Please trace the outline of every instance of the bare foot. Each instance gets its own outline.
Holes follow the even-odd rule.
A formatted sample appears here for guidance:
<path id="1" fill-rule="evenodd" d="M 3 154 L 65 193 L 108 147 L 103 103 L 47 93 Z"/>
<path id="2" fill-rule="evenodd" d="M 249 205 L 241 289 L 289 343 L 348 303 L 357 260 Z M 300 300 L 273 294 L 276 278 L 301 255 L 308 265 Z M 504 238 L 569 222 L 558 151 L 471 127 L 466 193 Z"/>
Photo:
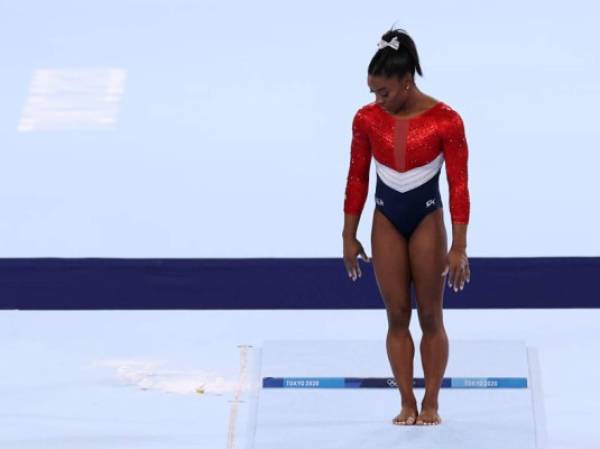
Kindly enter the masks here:
<path id="1" fill-rule="evenodd" d="M 417 417 L 417 409 L 416 405 L 412 406 L 403 406 L 400 413 L 392 420 L 393 424 L 400 425 L 414 425 Z"/>
<path id="2" fill-rule="evenodd" d="M 416 420 L 416 425 L 439 425 L 442 421 L 435 408 L 423 408 L 420 413 Z"/>

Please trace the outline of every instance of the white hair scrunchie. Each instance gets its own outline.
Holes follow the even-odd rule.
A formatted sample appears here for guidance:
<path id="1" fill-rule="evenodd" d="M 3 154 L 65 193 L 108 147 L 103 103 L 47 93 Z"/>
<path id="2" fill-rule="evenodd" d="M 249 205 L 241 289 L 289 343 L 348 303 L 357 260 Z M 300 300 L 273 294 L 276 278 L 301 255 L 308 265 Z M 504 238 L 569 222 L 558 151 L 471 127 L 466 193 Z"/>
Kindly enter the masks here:
<path id="1" fill-rule="evenodd" d="M 382 49 L 388 46 L 393 48 L 394 50 L 398 50 L 400 43 L 397 36 L 396 36 L 390 41 L 380 40 L 378 44 L 377 45 L 379 49 Z"/>

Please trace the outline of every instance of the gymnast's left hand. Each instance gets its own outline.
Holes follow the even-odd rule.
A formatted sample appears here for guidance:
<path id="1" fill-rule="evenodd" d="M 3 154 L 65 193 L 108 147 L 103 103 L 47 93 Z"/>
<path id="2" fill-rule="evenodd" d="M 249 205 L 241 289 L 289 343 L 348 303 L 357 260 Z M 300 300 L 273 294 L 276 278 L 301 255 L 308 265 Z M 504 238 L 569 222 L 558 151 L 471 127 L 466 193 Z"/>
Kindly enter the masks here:
<path id="1" fill-rule="evenodd" d="M 445 268 L 442 274 L 442 277 L 448 274 L 448 286 L 452 288 L 453 287 L 455 292 L 462 291 L 464 287 L 465 282 L 470 283 L 470 271 L 468 259 L 465 249 L 455 248 L 451 248 L 447 256 L 447 260 Z"/>

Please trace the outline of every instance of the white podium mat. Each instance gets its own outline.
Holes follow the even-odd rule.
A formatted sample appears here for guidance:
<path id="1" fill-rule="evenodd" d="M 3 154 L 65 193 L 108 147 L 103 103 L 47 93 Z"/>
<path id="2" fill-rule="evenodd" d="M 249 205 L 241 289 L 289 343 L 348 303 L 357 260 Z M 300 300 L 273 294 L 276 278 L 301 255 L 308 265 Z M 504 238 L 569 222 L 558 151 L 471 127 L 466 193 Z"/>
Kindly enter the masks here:
<path id="1" fill-rule="evenodd" d="M 400 410 L 400 396 L 396 388 L 382 389 L 361 388 L 323 389 L 265 388 L 259 390 L 253 419 L 254 435 L 248 444 L 254 449 L 274 449 L 284 446 L 288 449 L 313 448 L 325 449 L 342 448 L 380 449 L 406 447 L 413 449 L 438 448 L 483 449 L 494 448 L 545 449 L 545 433 L 542 403 L 534 404 L 534 400 L 541 400 L 535 376 L 536 370 L 530 368 L 528 349 L 521 341 L 458 341 L 450 341 L 449 364 L 443 377 L 527 377 L 527 389 L 465 389 L 441 388 L 439 396 L 439 413 L 443 421 L 439 426 L 398 426 L 390 423 Z M 265 341 L 262 349 L 260 375 L 261 380 L 268 377 L 392 377 L 384 341 Z M 414 377 L 424 377 L 417 345 L 415 353 Z M 423 388 L 414 388 L 419 406 L 424 392 Z"/>

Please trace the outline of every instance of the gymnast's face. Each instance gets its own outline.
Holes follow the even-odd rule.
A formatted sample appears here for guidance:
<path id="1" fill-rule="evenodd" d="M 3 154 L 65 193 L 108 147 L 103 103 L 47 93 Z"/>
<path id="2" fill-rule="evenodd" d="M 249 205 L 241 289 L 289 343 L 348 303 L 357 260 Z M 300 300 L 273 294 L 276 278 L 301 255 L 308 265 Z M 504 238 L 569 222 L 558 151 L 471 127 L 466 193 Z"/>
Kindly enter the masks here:
<path id="1" fill-rule="evenodd" d="M 410 92 L 411 80 L 410 74 L 407 74 L 400 79 L 396 76 L 389 78 L 382 76 L 368 75 L 368 85 L 371 92 L 375 94 L 375 102 L 386 111 L 390 113 L 394 113 L 401 109 L 408 97 Z"/>

